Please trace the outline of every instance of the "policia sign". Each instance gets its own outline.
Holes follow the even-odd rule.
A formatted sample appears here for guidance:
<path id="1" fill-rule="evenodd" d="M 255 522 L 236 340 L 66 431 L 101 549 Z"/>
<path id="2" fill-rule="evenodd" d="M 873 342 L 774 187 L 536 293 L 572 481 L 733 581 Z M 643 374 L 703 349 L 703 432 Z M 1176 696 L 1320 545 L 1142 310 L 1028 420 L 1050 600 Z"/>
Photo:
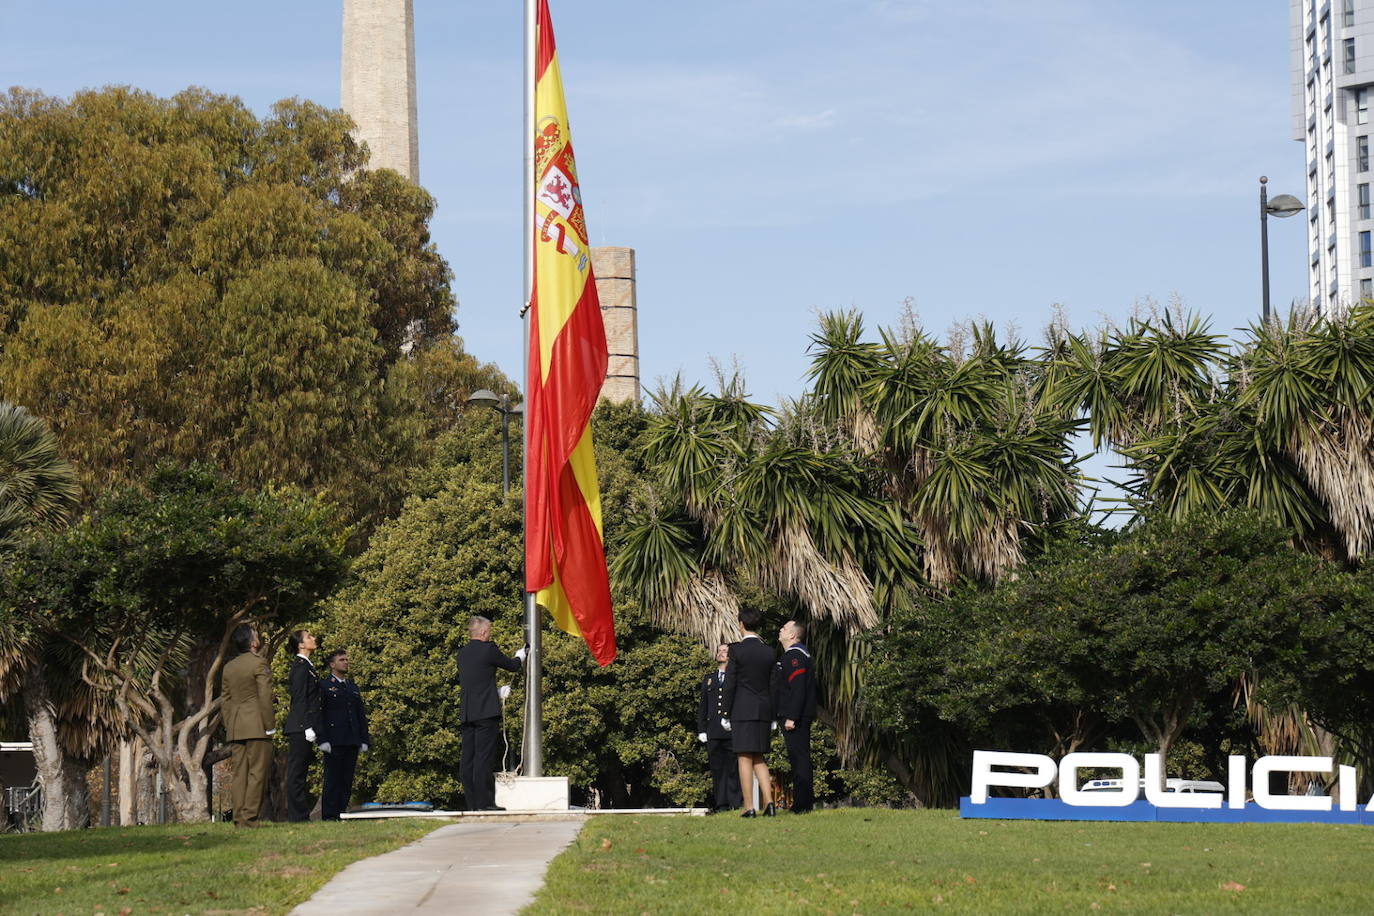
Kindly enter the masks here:
<path id="1" fill-rule="evenodd" d="M 1058 762 L 1045 755 L 994 751 L 974 751 L 971 796 L 961 799 L 960 814 L 967 818 L 1069 820 L 1228 822 L 1303 822 L 1374 824 L 1374 798 L 1358 802 L 1355 767 L 1334 765 L 1332 758 L 1309 756 L 1264 756 L 1250 767 L 1243 756 L 1229 756 L 1227 787 L 1217 783 L 1192 783 L 1183 791 L 1169 791 L 1163 778 L 1160 754 L 1144 755 L 1144 769 L 1133 756 L 1117 753 L 1071 753 Z M 1336 773 L 1336 795 L 1276 795 L 1270 791 L 1270 775 L 1278 773 L 1329 775 Z M 994 797 L 993 791 L 1045 789 L 1057 783 L 1059 799 Z M 1081 770 L 1120 772 L 1120 778 L 1081 780 Z"/>

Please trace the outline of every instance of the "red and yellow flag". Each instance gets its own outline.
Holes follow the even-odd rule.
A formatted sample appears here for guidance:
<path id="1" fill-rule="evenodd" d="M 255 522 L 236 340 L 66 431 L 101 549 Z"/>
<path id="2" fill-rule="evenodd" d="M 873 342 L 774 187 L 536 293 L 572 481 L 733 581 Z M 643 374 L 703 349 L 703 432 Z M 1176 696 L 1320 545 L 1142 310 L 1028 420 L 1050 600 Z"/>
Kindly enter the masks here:
<path id="1" fill-rule="evenodd" d="M 608 577 L 603 547 L 601 510 L 590 423 L 607 370 L 608 352 L 595 282 L 559 67 L 547 0 L 538 0 L 536 24 L 534 174 L 534 283 L 532 288 L 526 409 L 529 434 L 527 498 L 526 586 L 566 633 L 583 636 L 598 663 L 605 666 L 617 656 Z"/>

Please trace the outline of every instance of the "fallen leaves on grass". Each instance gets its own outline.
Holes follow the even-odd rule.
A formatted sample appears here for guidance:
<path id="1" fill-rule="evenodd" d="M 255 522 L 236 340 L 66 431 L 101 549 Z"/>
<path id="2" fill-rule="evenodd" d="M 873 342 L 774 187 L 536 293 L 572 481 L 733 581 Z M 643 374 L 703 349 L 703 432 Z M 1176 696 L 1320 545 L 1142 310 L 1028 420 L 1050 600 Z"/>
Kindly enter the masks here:
<path id="1" fill-rule="evenodd" d="M 1228 881 L 1219 885 L 1220 889 L 1238 893 L 1246 890 L 1246 886 L 1242 884 L 1232 881 Z"/>
<path id="2" fill-rule="evenodd" d="M 600 848 L 604 851 L 611 849 L 613 845 L 612 841 L 608 838 L 603 837 Z"/>

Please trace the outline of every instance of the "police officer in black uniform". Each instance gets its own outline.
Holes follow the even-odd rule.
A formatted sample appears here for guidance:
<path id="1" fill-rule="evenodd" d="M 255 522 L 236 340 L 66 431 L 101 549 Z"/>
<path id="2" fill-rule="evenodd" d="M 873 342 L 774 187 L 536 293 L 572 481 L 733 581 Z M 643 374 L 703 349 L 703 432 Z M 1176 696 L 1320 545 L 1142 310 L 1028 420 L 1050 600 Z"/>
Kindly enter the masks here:
<path id="1" fill-rule="evenodd" d="M 712 777 L 712 813 L 738 807 L 743 803 L 735 757 L 731 747 L 731 734 L 724 728 L 723 720 L 727 719 L 729 711 L 725 708 L 723 694 L 724 675 L 728 659 L 729 644 L 718 645 L 715 656 L 717 668 L 705 675 L 701 685 L 698 715 L 698 740 L 707 745 L 708 761 Z"/>
<path id="2" fill-rule="evenodd" d="M 790 619 L 780 628 L 779 638 L 785 650 L 778 663 L 774 679 L 774 708 L 778 723 L 781 727 L 793 773 L 794 793 L 792 812 L 799 814 L 808 813 L 814 809 L 814 783 L 810 747 L 811 726 L 817 711 L 817 694 L 813 660 L 804 643 L 805 629 L 803 623 Z"/>
<path id="3" fill-rule="evenodd" d="M 360 751 L 367 752 L 369 748 L 368 722 L 360 690 L 348 677 L 349 661 L 346 649 L 336 649 L 328 654 L 325 661 L 330 673 L 321 684 L 321 727 L 318 734 L 320 750 L 324 752 L 324 777 L 322 797 L 322 820 L 339 820 L 351 797 L 357 757 Z"/>
<path id="4" fill-rule="evenodd" d="M 469 623 L 469 640 L 458 652 L 460 696 L 460 778 L 468 810 L 502 811 L 496 804 L 494 772 L 498 755 L 502 709 L 501 703 L 510 693 L 510 685 L 497 686 L 495 676 L 497 668 L 519 673 L 527 650 L 522 647 L 513 658 L 507 656 L 491 641 L 492 623 L 487 617 L 473 616 Z"/>
<path id="5" fill-rule="evenodd" d="M 296 630 L 289 635 L 286 649 L 292 656 L 289 672 L 290 708 L 283 730 L 288 740 L 288 753 L 286 773 L 286 788 L 288 821 L 301 822 L 309 820 L 314 803 L 307 790 L 307 772 L 315 756 L 315 743 L 318 739 L 320 708 L 320 679 L 309 658 L 318 645 L 317 637 L 308 630 Z"/>

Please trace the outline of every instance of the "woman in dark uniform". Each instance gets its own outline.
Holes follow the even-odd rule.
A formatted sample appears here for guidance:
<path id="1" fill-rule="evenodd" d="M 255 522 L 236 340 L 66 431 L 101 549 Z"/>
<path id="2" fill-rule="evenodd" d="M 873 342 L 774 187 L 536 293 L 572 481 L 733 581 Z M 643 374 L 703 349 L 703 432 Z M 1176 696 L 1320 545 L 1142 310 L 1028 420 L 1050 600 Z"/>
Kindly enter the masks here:
<path id="1" fill-rule="evenodd" d="M 729 711 L 732 750 L 736 753 L 741 787 L 747 802 L 752 800 L 751 781 L 757 777 L 764 816 L 776 816 L 776 810 L 772 797 L 770 774 L 764 758 L 770 744 L 773 715 L 771 695 L 771 682 L 775 661 L 773 650 L 759 638 L 756 632 L 763 618 L 757 610 L 746 608 L 739 611 L 739 624 L 743 635 L 740 641 L 730 646 L 722 691 L 724 696 L 724 708 Z M 759 813 L 751 806 L 742 813 L 742 817 L 755 817 Z"/>

